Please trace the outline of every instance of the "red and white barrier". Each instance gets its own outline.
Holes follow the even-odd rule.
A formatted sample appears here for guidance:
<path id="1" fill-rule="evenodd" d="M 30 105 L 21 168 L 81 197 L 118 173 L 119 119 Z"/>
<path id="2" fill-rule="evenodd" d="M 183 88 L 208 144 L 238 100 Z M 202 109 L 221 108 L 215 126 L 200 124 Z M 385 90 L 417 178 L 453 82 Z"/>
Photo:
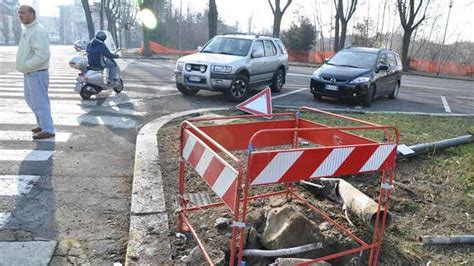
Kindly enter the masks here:
<path id="1" fill-rule="evenodd" d="M 295 151 L 281 151 L 260 153 L 256 152 L 252 155 L 252 161 L 258 163 L 254 164 L 250 170 L 249 178 L 252 185 L 293 182 L 313 178 L 332 176 L 338 176 L 348 174 L 356 174 L 360 173 L 380 170 L 382 168 L 392 167 L 396 153 L 396 144 L 377 145 L 369 144 L 361 146 L 336 148 L 322 148 L 306 149 Z"/>
<path id="2" fill-rule="evenodd" d="M 184 135 L 184 146 L 182 156 L 196 171 L 207 183 L 212 189 L 226 204 L 231 210 L 234 210 L 236 201 L 237 185 L 238 172 L 218 155 L 202 141 L 189 131 L 186 131 Z"/>

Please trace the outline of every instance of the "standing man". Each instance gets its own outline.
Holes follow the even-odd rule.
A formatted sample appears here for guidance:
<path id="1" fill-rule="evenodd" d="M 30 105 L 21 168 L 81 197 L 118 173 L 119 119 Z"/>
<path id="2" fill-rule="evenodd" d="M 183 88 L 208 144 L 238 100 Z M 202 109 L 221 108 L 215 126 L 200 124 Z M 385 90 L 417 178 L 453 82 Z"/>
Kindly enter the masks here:
<path id="1" fill-rule="evenodd" d="M 49 44 L 49 38 L 47 30 L 36 20 L 36 12 L 31 6 L 23 5 L 18 9 L 19 18 L 24 27 L 18 50 L 16 60 L 16 69 L 24 74 L 24 92 L 25 100 L 28 105 L 35 114 L 38 127 L 32 129 L 33 135 L 33 139 L 43 139 L 50 138 L 55 136 L 55 130 L 51 114 L 50 100 L 48 95 L 49 77 L 49 71 L 48 73 L 50 55 Z"/>

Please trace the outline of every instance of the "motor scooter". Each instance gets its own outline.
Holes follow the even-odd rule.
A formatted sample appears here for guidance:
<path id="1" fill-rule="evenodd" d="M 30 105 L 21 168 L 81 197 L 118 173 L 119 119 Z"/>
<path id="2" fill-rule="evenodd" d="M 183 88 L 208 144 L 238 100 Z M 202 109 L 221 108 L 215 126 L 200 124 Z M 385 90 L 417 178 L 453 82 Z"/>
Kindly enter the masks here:
<path id="1" fill-rule="evenodd" d="M 107 83 L 108 69 L 101 70 L 88 66 L 87 56 L 74 56 L 69 62 L 70 67 L 80 70 L 76 80 L 75 91 L 79 93 L 82 98 L 86 100 L 90 99 L 91 96 L 99 93 L 103 90 L 112 89 L 118 94 L 122 91 L 124 86 L 122 77 L 120 69 L 114 59 L 111 60 L 117 65 L 117 75 L 115 79 L 119 81 L 111 84 Z"/>

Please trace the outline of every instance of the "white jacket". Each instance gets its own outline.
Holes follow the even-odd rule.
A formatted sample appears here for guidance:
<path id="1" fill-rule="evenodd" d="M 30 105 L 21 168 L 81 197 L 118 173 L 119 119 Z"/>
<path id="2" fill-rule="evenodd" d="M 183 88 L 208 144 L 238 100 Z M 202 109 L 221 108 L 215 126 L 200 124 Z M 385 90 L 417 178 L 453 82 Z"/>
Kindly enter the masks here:
<path id="1" fill-rule="evenodd" d="M 16 69 L 21 72 L 26 74 L 40 70 L 48 69 L 49 67 L 50 52 L 49 47 L 49 38 L 48 31 L 36 20 L 28 25 L 25 25 L 19 45 L 16 58 Z"/>

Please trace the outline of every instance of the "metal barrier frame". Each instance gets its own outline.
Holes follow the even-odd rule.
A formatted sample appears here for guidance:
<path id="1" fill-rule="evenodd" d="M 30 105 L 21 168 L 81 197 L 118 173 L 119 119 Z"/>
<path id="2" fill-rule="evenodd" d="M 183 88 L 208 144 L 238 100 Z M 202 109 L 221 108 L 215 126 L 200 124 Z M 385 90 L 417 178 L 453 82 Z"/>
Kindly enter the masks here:
<path id="1" fill-rule="evenodd" d="M 255 132 L 251 137 L 248 143 L 247 167 L 245 173 L 242 161 L 235 156 L 222 145 L 211 137 L 193 123 L 220 120 L 243 119 L 253 119 L 262 117 L 267 115 L 247 115 L 213 118 L 197 118 L 184 121 L 181 125 L 180 132 L 181 140 L 179 168 L 179 203 L 178 228 L 180 232 L 189 231 L 202 251 L 207 262 L 211 265 L 214 265 L 202 242 L 190 222 L 187 216 L 189 212 L 203 210 L 214 207 L 226 205 L 233 214 L 232 234 L 229 265 L 242 264 L 243 250 L 248 202 L 252 200 L 279 195 L 286 195 L 286 197 L 298 200 L 316 212 L 361 246 L 322 257 L 313 259 L 299 265 L 307 265 L 314 263 L 368 250 L 370 250 L 368 265 L 373 265 L 377 264 L 383 237 L 387 215 L 385 210 L 381 218 L 380 209 L 388 210 L 390 194 L 395 179 L 395 155 L 391 165 L 372 172 L 381 171 L 380 184 L 377 212 L 373 230 L 371 243 L 366 243 L 349 230 L 329 217 L 328 215 L 305 200 L 295 192 L 291 183 L 286 183 L 286 189 L 270 193 L 255 195 L 250 195 L 251 184 L 249 178 L 249 173 L 255 163 L 253 159 L 254 154 L 267 152 L 265 151 L 254 151 L 254 147 L 258 139 L 265 135 L 284 133 L 293 133 L 291 151 L 311 150 L 298 148 L 298 134 L 306 132 L 317 133 L 334 131 L 351 135 L 372 143 L 328 146 L 313 148 L 323 150 L 338 147 L 354 147 L 368 145 L 386 144 L 388 143 L 398 145 L 399 141 L 399 132 L 395 127 L 384 126 L 345 116 L 307 107 L 302 107 L 295 113 L 284 113 L 274 114 L 272 118 L 289 116 L 294 118 L 294 128 L 261 129 Z M 213 150 L 213 155 L 226 163 L 228 167 L 232 167 L 237 172 L 237 189 L 235 197 L 235 204 L 233 208 L 223 201 L 199 206 L 188 206 L 189 202 L 184 198 L 185 188 L 186 161 L 183 156 L 185 134 L 199 139 L 200 143 L 210 150 Z M 323 115 L 352 122 L 363 124 L 365 126 L 339 127 L 329 127 L 319 123 L 317 128 L 299 128 L 301 121 L 301 114 L 305 111 Z M 386 138 L 386 143 L 382 143 L 345 132 L 358 130 L 375 130 L 384 131 Z M 222 153 L 229 160 L 225 160 L 217 152 Z M 272 123 L 272 121 L 263 121 L 260 123 Z"/>

